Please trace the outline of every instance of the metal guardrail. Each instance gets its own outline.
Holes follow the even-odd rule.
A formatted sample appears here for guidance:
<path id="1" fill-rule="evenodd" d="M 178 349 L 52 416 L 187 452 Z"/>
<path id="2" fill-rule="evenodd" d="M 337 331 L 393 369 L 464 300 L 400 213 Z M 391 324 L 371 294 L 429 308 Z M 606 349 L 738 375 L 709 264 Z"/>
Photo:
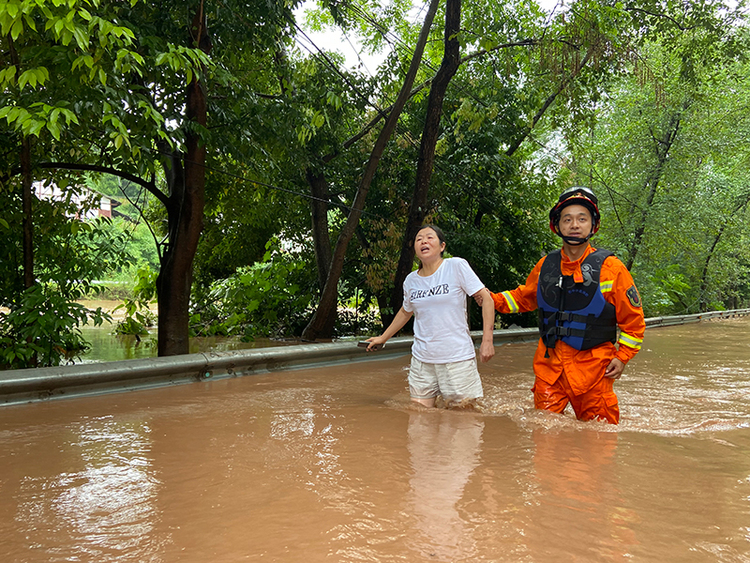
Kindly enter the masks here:
<path id="1" fill-rule="evenodd" d="M 750 309 L 738 309 L 727 311 L 717 311 L 694 314 L 662 317 L 655 317 L 646 319 L 646 324 L 647 328 L 669 326 L 698 322 L 702 320 L 719 319 L 725 319 L 750 315 Z"/>
<path id="2" fill-rule="evenodd" d="M 160 387 L 172 385 L 295 369 L 300 369 L 366 361 L 388 359 L 409 354 L 412 343 L 412 337 L 391 338 L 383 349 L 371 354 L 356 346 L 356 341 L 342 341 L 331 343 L 314 343 L 279 347 L 186 355 L 30 369 L 0 371 L 0 406 L 55 399 Z M 750 315 L 750 309 L 735 310 L 646 319 L 647 328 L 678 325 L 712 319 L 723 319 Z M 538 340 L 538 331 L 534 328 L 512 328 L 493 332 L 496 346 L 513 342 L 529 342 Z M 473 331 L 472 337 L 477 345 L 481 342 L 482 331 Z"/>

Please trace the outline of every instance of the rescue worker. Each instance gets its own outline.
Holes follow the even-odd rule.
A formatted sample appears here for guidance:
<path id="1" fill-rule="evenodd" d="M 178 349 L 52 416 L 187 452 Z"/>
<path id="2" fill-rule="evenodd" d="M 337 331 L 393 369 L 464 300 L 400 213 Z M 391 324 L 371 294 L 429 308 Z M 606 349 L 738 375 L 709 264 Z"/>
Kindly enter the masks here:
<path id="1" fill-rule="evenodd" d="M 616 425 L 619 421 L 618 399 L 613 390 L 614 380 L 619 379 L 627 362 L 640 350 L 645 329 L 645 324 L 640 295 L 626 266 L 610 252 L 593 248 L 588 240 L 598 231 L 600 223 L 598 201 L 592 190 L 584 187 L 573 187 L 564 192 L 549 213 L 550 229 L 562 238 L 562 249 L 552 252 L 538 262 L 524 284 L 513 290 L 491 294 L 496 310 L 501 313 L 518 313 L 539 309 L 540 338 L 533 362 L 535 381 L 533 391 L 535 408 L 561 413 L 570 402 L 578 420 L 600 419 Z"/>

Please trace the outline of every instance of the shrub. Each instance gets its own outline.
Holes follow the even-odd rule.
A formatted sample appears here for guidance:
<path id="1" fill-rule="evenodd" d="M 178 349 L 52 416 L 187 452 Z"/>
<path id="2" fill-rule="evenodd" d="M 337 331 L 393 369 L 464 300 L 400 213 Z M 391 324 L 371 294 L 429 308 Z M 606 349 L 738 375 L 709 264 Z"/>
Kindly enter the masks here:
<path id="1" fill-rule="evenodd" d="M 292 252 L 282 251 L 278 240 L 272 240 L 266 246 L 266 252 L 261 262 L 238 269 L 233 276 L 213 283 L 205 297 L 194 306 L 191 317 L 191 330 L 195 336 L 239 336 L 245 340 L 251 340 L 256 336 L 283 336 L 299 333 L 311 313 L 312 292 L 311 285 L 314 281 L 307 264 Z"/>
<path id="2" fill-rule="evenodd" d="M 150 306 L 156 295 L 156 274 L 148 266 L 138 269 L 136 276 L 136 283 L 132 290 L 133 297 L 124 299 L 122 304 L 115 307 L 114 311 L 125 309 L 126 318 L 117 322 L 114 330 L 115 334 L 140 336 L 148 334 L 147 328 L 155 325 L 156 317 L 150 310 Z"/>
<path id="3" fill-rule="evenodd" d="M 81 305 L 70 301 L 52 285 L 36 284 L 24 292 L 20 297 L 18 307 L 12 309 L 7 313 L 0 313 L 0 369 L 16 369 L 43 366 L 55 366 L 65 362 L 70 362 L 88 349 L 88 345 L 78 327 L 91 321 L 97 326 L 110 319 L 109 315 L 98 308 L 91 312 Z"/>

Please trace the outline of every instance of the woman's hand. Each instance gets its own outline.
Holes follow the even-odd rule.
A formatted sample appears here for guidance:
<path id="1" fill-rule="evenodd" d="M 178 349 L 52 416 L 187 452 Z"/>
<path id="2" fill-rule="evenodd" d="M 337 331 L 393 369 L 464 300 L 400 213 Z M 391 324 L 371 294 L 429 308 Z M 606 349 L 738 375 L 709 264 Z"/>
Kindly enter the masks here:
<path id="1" fill-rule="evenodd" d="M 384 346 L 388 338 L 381 335 L 377 337 L 372 337 L 364 341 L 371 343 L 366 350 L 368 352 L 375 351 Z"/>
<path id="2" fill-rule="evenodd" d="M 495 354 L 495 350 L 493 342 L 489 341 L 485 341 L 483 340 L 480 346 L 480 360 L 484 363 L 490 360 Z"/>

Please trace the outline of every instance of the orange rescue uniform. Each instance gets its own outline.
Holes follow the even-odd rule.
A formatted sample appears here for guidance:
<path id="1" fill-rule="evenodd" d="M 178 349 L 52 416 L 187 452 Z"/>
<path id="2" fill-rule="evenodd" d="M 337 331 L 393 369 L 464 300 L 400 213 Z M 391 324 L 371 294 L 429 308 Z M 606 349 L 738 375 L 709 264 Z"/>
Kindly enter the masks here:
<path id="1" fill-rule="evenodd" d="M 570 402 L 580 420 L 603 419 L 615 424 L 619 422 L 619 409 L 616 396 L 612 390 L 613 380 L 604 376 L 605 370 L 613 358 L 617 358 L 625 364 L 637 354 L 641 347 L 645 330 L 645 322 L 639 295 L 631 275 L 623 263 L 614 256 L 609 256 L 602 264 L 599 282 L 604 298 L 615 307 L 617 322 L 620 332 L 617 347 L 609 341 L 587 350 L 577 350 L 559 339 L 553 348 L 547 349 L 540 338 L 532 365 L 536 378 L 534 387 L 535 407 L 561 413 Z M 524 284 L 513 290 L 491 294 L 497 311 L 501 313 L 516 313 L 537 310 L 537 284 L 544 257 L 537 263 Z M 590 245 L 577 261 L 572 261 L 562 251 L 561 270 L 563 276 L 573 276 L 577 283 L 584 281 L 581 269 L 582 262 L 594 249 Z"/>

